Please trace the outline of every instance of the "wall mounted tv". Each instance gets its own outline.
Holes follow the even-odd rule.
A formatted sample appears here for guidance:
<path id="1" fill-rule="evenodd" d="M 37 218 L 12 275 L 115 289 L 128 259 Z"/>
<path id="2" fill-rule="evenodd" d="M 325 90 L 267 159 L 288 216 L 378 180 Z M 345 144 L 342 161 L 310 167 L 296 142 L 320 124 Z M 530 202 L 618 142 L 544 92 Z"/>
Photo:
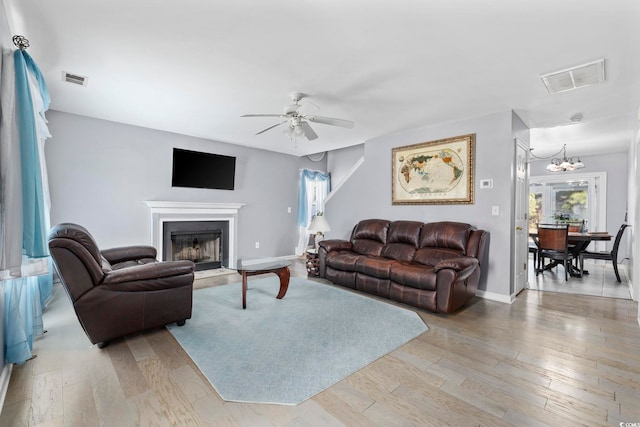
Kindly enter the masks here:
<path id="1" fill-rule="evenodd" d="M 235 157 L 173 148 L 173 155 L 172 187 L 184 187 L 214 189 L 233 190 L 235 177 Z"/>

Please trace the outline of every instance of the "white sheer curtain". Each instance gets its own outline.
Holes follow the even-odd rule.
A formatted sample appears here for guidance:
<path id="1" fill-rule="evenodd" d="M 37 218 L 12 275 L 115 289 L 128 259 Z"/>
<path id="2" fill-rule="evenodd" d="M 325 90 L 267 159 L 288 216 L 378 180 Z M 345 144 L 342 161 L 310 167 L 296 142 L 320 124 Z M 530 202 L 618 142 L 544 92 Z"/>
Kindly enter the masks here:
<path id="1" fill-rule="evenodd" d="M 314 171 L 306 169 L 302 169 L 300 175 L 298 216 L 299 236 L 298 242 L 296 248 L 296 254 L 299 255 L 303 254 L 307 248 L 309 237 L 308 227 L 312 218 L 319 212 L 324 212 L 324 201 L 330 190 L 330 176 L 327 172 L 321 171 Z"/>
<path id="2" fill-rule="evenodd" d="M 19 132 L 16 106 L 15 71 L 13 52 L 6 51 L 2 53 L 2 63 L 0 87 L 0 202 L 0 263 L 0 271 L 4 270 L 12 276 L 20 276 L 22 260 L 22 198 L 21 175 L 21 156 L 19 142 Z"/>
<path id="3" fill-rule="evenodd" d="M 0 90 L 0 277 L 1 283 L 0 290 L 4 290 L 4 338 L 3 347 L 5 359 L 8 363 L 22 363 L 31 357 L 34 338 L 43 333 L 42 311 L 51 294 L 52 286 L 51 260 L 48 256 L 47 237 L 49 229 L 49 195 L 44 154 L 44 141 L 50 137 L 44 114 L 49 104 L 49 93 L 40 70 L 26 51 L 2 51 Z"/>

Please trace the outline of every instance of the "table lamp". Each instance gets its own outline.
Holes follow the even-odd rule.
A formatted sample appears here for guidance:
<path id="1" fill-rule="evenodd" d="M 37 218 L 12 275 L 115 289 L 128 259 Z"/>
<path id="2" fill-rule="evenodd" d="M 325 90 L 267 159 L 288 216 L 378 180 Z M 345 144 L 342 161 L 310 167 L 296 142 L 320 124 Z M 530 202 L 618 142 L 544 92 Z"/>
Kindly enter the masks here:
<path id="1" fill-rule="evenodd" d="M 318 242 L 324 237 L 324 232 L 330 231 L 330 227 L 323 214 L 319 212 L 312 220 L 308 230 L 311 233 L 315 233 L 314 243 L 314 247 L 317 251 L 318 246 Z"/>

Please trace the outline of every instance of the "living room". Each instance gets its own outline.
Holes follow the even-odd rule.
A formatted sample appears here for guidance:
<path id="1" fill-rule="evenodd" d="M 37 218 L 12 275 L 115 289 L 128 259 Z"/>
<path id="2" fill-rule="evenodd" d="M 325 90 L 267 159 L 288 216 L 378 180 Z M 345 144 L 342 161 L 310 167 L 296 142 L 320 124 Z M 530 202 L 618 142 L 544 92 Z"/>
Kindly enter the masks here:
<path id="1" fill-rule="evenodd" d="M 335 179 L 334 188 L 339 186 L 326 203 L 325 214 L 332 227 L 326 238 L 346 238 L 355 223 L 364 218 L 382 218 L 427 221 L 449 220 L 467 222 L 490 233 L 489 261 L 481 279 L 478 296 L 509 305 L 514 299 L 511 267 L 513 238 L 512 230 L 514 139 L 532 144 L 528 125 L 521 116 L 518 105 L 504 104 L 501 109 L 489 108 L 481 113 L 460 107 L 459 115 L 445 118 L 441 116 L 401 128 L 399 132 L 372 134 L 346 146 L 333 146 L 333 139 L 325 145 L 322 134 L 313 150 L 305 153 L 283 152 L 241 144 L 228 138 L 213 139 L 155 129 L 150 125 L 138 125 L 58 110 L 53 99 L 52 109 L 46 113 L 52 138 L 47 141 L 46 154 L 51 194 L 51 223 L 76 222 L 87 227 L 103 248 L 151 241 L 150 212 L 144 201 L 206 202 L 243 204 L 238 213 L 237 253 L 246 258 L 293 258 L 297 239 L 298 178 L 300 169 L 327 170 Z M 392 148 L 465 134 L 475 134 L 475 202 L 471 205 L 391 205 L 390 155 Z M 171 152 L 175 147 L 237 157 L 235 190 L 231 191 L 176 188 L 171 186 Z M 629 135 L 627 149 L 613 152 L 605 150 L 580 156 L 585 164 L 598 162 L 613 181 L 625 183 L 625 191 L 609 191 L 607 208 L 607 230 L 615 230 L 627 211 L 632 219 L 637 218 L 637 172 L 634 160 L 637 156 L 635 135 Z M 247 141 L 263 124 L 242 119 Z M 38 61 L 37 52 L 47 40 L 32 38 L 30 51 Z M 9 31 L 2 31 L 2 49 L 12 48 Z M 312 161 L 305 155 L 327 151 L 321 161 Z M 293 142 L 277 131 L 279 143 L 293 147 Z M 486 179 L 492 180 L 493 188 L 480 189 L 478 183 Z M 628 256 L 632 259 L 638 244 L 631 241 Z M 334 112 L 338 116 L 350 117 L 347 107 Z M 136 112 L 120 105 L 124 115 L 136 116 Z M 323 104 L 322 114 L 335 114 Z M 546 70 L 532 70 L 533 79 Z M 499 206 L 499 215 L 491 215 L 493 206 Z M 398 115 L 402 115 L 402 105 L 394 105 Z M 253 100 L 247 100 L 245 109 L 252 108 Z M 638 283 L 637 272 L 632 270 L 630 274 Z M 300 140 L 295 143 L 300 146 L 309 142 Z M 432 323 L 447 321 L 437 317 Z M 261 89 L 253 87 L 257 97 Z M 633 100 L 637 101 L 637 84 Z M 462 106 L 466 99 L 457 99 Z"/>

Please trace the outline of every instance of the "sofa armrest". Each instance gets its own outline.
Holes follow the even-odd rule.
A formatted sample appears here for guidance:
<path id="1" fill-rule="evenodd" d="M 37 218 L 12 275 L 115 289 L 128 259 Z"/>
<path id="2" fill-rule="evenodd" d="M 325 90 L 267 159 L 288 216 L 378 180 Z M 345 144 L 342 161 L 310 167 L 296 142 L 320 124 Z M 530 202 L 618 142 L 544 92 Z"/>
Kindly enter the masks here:
<path id="1" fill-rule="evenodd" d="M 331 240 L 323 240 L 318 243 L 319 246 L 324 249 L 327 253 L 330 252 L 340 250 L 352 250 L 352 244 L 350 241 L 337 239 L 333 239 Z"/>
<path id="2" fill-rule="evenodd" d="M 145 258 L 151 258 L 155 259 L 157 255 L 157 251 L 153 246 L 140 245 L 134 246 L 119 247 L 107 249 L 101 251 L 102 256 L 110 263 L 113 264 L 131 260 L 135 260 Z"/>
<path id="3" fill-rule="evenodd" d="M 476 258 L 470 257 L 458 257 L 456 258 L 446 259 L 439 262 L 434 266 L 434 271 L 437 272 L 443 269 L 452 269 L 456 271 L 460 275 L 465 275 L 467 269 L 469 274 L 477 267 L 479 262 Z"/>
<path id="4" fill-rule="evenodd" d="M 472 257 L 458 257 L 444 260 L 438 263 L 434 268 L 437 272 L 437 279 L 436 304 L 438 312 L 449 313 L 454 311 L 463 305 L 474 296 L 477 288 L 477 278 L 480 268 L 478 260 Z"/>
<path id="5" fill-rule="evenodd" d="M 106 274 L 102 283 L 104 285 L 123 285 L 129 282 L 152 281 L 156 279 L 168 278 L 177 276 L 193 274 L 195 267 L 194 263 L 190 261 L 168 261 L 164 262 L 160 262 L 138 265 L 117 270 L 113 270 Z M 130 290 L 134 292 L 150 290 L 133 285 Z M 159 287 L 172 287 L 167 285 L 167 281 L 158 280 Z"/>

